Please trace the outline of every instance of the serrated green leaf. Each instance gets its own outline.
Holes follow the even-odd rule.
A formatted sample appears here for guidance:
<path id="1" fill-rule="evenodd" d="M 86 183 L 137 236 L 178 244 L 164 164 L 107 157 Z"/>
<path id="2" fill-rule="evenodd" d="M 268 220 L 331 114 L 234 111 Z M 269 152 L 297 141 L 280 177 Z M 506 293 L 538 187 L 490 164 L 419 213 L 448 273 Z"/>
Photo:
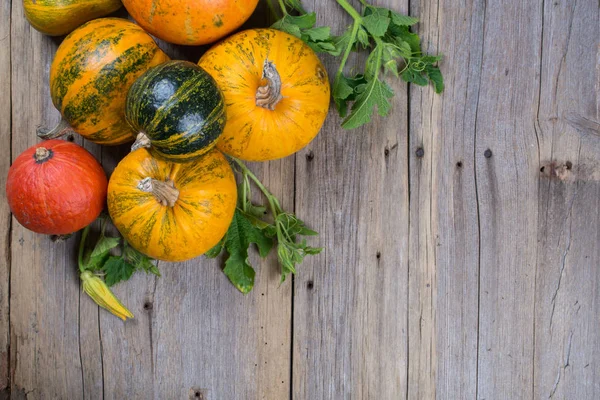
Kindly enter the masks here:
<path id="1" fill-rule="evenodd" d="M 107 261 L 103 264 L 102 270 L 105 274 L 104 278 L 105 282 L 109 287 L 114 285 L 119 282 L 128 280 L 131 277 L 135 270 L 134 266 L 126 262 L 122 257 L 118 256 L 110 256 Z"/>
<path id="2" fill-rule="evenodd" d="M 356 39 L 357 43 L 361 44 L 363 48 L 366 48 L 370 46 L 370 43 L 369 36 L 366 30 L 362 27 L 360 27 L 357 33 L 357 37 Z"/>
<path id="3" fill-rule="evenodd" d="M 415 24 L 419 22 L 419 19 L 411 16 L 403 15 L 394 11 L 390 12 L 392 22 L 394 25 L 401 26 L 410 26 Z"/>
<path id="4" fill-rule="evenodd" d="M 262 230 L 255 227 L 240 210 L 236 210 L 234 217 L 226 235 L 224 243 L 224 247 L 229 256 L 226 261 L 224 271 L 232 283 L 245 294 L 253 288 L 255 273 L 248 259 L 248 249 L 252 243 L 256 244 L 261 257 L 266 257 L 273 245 L 273 240 L 267 236 Z"/>
<path id="5" fill-rule="evenodd" d="M 329 27 L 317 27 L 313 28 L 307 29 L 303 31 L 303 34 L 307 35 L 312 41 L 325 41 L 331 38 L 330 29 Z"/>
<path id="6" fill-rule="evenodd" d="M 222 252 L 224 249 L 224 239 L 222 239 L 219 243 L 205 253 L 204 256 L 211 259 L 218 257 Z"/>
<path id="7" fill-rule="evenodd" d="M 350 115 L 342 122 L 342 127 L 346 129 L 353 129 L 363 125 L 371 121 L 371 117 L 375 107 L 380 116 L 387 116 L 391 108 L 390 100 L 394 94 L 392 89 L 384 82 L 377 79 L 371 79 L 366 86 L 363 92 L 359 94 L 352 108 Z"/>
<path id="8" fill-rule="evenodd" d="M 444 82 L 443 77 L 439 68 L 438 67 L 430 65 L 426 67 L 425 71 L 430 81 L 433 83 L 435 92 L 439 94 L 443 92 L 444 88 Z"/>
<path id="9" fill-rule="evenodd" d="M 383 37 L 388 29 L 390 24 L 391 20 L 389 16 L 390 13 L 388 9 L 373 7 L 368 6 L 366 9 L 365 15 L 362 19 L 362 24 L 372 36 L 377 37 Z"/>
<path id="10" fill-rule="evenodd" d="M 407 82 L 416 84 L 420 86 L 425 86 L 428 84 L 428 80 L 423 74 L 421 71 L 416 71 L 410 68 L 406 68 L 402 73 L 401 76 L 403 80 Z"/>
<path id="11" fill-rule="evenodd" d="M 361 74 L 350 78 L 340 74 L 339 78 L 334 82 L 333 91 L 333 96 L 336 107 L 341 117 L 345 117 L 347 115 L 348 103 L 355 100 L 357 95 L 361 93 L 364 89 L 366 82 L 365 76 Z"/>
<path id="12" fill-rule="evenodd" d="M 403 26 L 391 25 L 389 31 L 390 39 L 389 41 L 401 46 L 403 42 L 407 43 L 411 50 L 411 55 L 420 55 L 421 53 L 420 39 L 417 34 L 410 31 L 408 26 Z"/>
<path id="13" fill-rule="evenodd" d="M 84 269 L 94 271 L 101 269 L 103 264 L 105 263 L 109 256 L 111 250 L 119 245 L 120 241 L 119 237 L 107 237 L 102 234 L 101 235 L 93 250 L 87 254 L 84 258 Z"/>

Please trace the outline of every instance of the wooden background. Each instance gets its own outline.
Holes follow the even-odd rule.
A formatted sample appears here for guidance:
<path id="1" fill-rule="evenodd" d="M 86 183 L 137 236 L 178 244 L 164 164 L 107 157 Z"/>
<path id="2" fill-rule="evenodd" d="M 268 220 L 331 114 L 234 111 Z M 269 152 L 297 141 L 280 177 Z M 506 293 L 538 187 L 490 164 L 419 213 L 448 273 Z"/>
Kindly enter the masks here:
<path id="1" fill-rule="evenodd" d="M 321 233 L 319 243 L 326 251 L 300 265 L 298 275 L 279 287 L 275 260 L 260 263 L 255 290 L 246 297 L 238 293 L 219 269 L 219 262 L 201 259 L 179 264 L 159 263 L 163 278 L 140 274 L 115 290 L 137 317 L 125 323 L 99 309 L 82 291 L 76 274 L 75 253 L 78 236 L 60 244 L 25 230 L 11 217 L 4 196 L 0 202 L 0 399 L 307 399 L 600 399 L 600 50 L 599 3 L 595 0 L 378 0 L 373 2 L 422 18 L 417 28 L 427 51 L 444 53 L 445 94 L 396 82 L 393 114 L 355 131 L 343 131 L 333 111 L 318 138 L 294 157 L 253 167 L 287 206 Z M 36 142 L 35 127 L 59 120 L 48 93 L 48 69 L 59 40 L 42 36 L 27 24 L 20 0 L 0 0 L 0 184 L 3 188 L 11 159 Z M 332 0 L 304 0 L 306 8 L 317 11 L 319 23 L 331 25 L 337 34 L 349 20 Z M 123 154 L 84 143 L 109 171 Z M 171 56 L 197 60 L 199 52 L 161 44 Z M 253 19 L 264 22 L 264 4 Z M 332 75 L 336 62 L 323 57 Z"/>

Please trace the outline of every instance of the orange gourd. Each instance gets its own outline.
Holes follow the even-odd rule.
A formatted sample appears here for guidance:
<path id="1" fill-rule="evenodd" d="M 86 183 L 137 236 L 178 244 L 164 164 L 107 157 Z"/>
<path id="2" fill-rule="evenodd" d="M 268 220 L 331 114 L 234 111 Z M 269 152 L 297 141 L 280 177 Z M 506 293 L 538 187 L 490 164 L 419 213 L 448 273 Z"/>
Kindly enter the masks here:
<path id="1" fill-rule="evenodd" d="M 108 209 L 113 222 L 128 243 L 139 251 L 153 258 L 168 261 L 184 261 L 201 255 L 216 245 L 226 233 L 233 217 L 236 206 L 237 190 L 233 171 L 222 153 L 215 149 L 206 154 L 198 160 L 186 163 L 175 163 L 154 158 L 147 149 L 142 148 L 129 153 L 118 165 L 111 176 L 108 188 Z"/>
<path id="2" fill-rule="evenodd" d="M 137 25 L 129 21 L 118 18 L 102 18 L 91 21 L 80 27 L 67 36 L 58 49 L 50 69 L 50 91 L 53 103 L 63 116 L 61 123 L 49 132 L 44 129 L 38 130 L 38 136 L 45 139 L 57 137 L 71 129 L 93 142 L 106 145 L 118 145 L 133 140 L 137 134 L 125 120 L 125 105 L 128 89 L 138 77 L 151 67 L 169 60 L 168 56 L 160 50 L 152 38 Z"/>
<path id="3" fill-rule="evenodd" d="M 172 43 L 184 45 L 199 45 L 211 43 L 227 35 L 242 25 L 250 16 L 258 4 L 258 0 L 196 0 L 192 1 L 182 0 L 123 0 L 124 5 L 130 14 L 145 30 L 162 39 Z"/>
<path id="4" fill-rule="evenodd" d="M 107 180 L 102 167 L 90 153 L 79 145 L 64 140 L 50 140 L 32 146 L 17 157 L 9 169 L 6 187 L 7 198 L 11 211 L 18 221 L 26 228 L 37 233 L 57 235 L 66 235 L 80 230 L 95 220 L 103 209 L 106 200 Z"/>
<path id="5" fill-rule="evenodd" d="M 212 75 L 221 89 L 225 98 L 227 119 L 224 131 L 216 146 L 225 153 L 248 161 L 263 161 L 281 158 L 292 154 L 303 148 L 318 134 L 328 113 L 330 98 L 330 88 L 326 71 L 316 54 L 302 40 L 283 32 L 272 29 L 254 29 L 241 32 L 228 38 L 211 48 L 199 61 L 199 65 Z"/>

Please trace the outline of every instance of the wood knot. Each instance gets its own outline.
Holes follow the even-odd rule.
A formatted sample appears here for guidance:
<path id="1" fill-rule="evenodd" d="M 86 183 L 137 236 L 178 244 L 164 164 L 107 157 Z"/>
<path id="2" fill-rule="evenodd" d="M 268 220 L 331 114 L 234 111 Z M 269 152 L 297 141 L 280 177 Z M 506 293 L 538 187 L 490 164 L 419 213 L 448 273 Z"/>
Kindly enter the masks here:
<path id="1" fill-rule="evenodd" d="M 563 163 L 558 163 L 554 161 L 546 164 L 541 167 L 540 170 L 541 175 L 550 179 L 558 179 L 556 180 L 564 181 L 569 178 L 572 174 L 573 169 L 573 165 L 571 161 L 567 161 Z"/>
<path id="2" fill-rule="evenodd" d="M 418 147 L 420 148 L 417 148 L 415 154 L 417 158 L 421 158 L 424 157 L 424 149 L 422 147 Z"/>
<path id="3" fill-rule="evenodd" d="M 311 280 L 310 279 L 307 283 L 307 288 L 308 290 L 312 290 L 314 287 L 314 282 Z"/>
<path id="4" fill-rule="evenodd" d="M 308 150 L 310 151 L 306 154 L 306 159 L 309 163 L 310 162 L 314 159 L 314 154 L 312 150 Z"/>
<path id="5" fill-rule="evenodd" d="M 143 306 L 144 310 L 147 310 L 148 311 L 153 309 L 153 303 L 149 301 L 146 301 Z"/>

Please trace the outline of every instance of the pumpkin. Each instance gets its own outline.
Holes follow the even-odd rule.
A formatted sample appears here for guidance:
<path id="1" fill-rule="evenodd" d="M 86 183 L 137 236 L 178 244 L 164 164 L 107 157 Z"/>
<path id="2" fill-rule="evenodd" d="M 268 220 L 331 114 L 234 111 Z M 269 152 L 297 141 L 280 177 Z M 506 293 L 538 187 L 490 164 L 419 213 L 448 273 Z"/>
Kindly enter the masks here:
<path id="1" fill-rule="evenodd" d="M 225 107 L 223 97 L 213 78 L 197 65 L 186 61 L 170 61 L 147 70 L 131 87 L 127 97 L 125 114 L 130 124 L 139 134 L 132 148 L 149 147 L 153 154 L 163 159 L 178 162 L 184 162 L 199 158 L 215 146 L 225 124 Z"/>
<path id="2" fill-rule="evenodd" d="M 91 20 L 107 15 L 119 9 L 122 5 L 120 0 L 24 0 L 23 4 L 26 17 L 35 29 L 45 34 L 53 36 L 65 35 L 84 23 Z"/>
<path id="3" fill-rule="evenodd" d="M 211 43 L 227 35 L 242 25 L 250 16 L 258 5 L 258 0 L 197 0 L 193 1 L 183 0 L 123 0 L 124 5 L 131 16 L 147 31 L 163 40 L 173 43 L 184 45 L 198 45 Z"/>
<path id="4" fill-rule="evenodd" d="M 93 222 L 99 215 L 105 204 L 107 185 L 107 178 L 101 166 L 89 152 L 77 144 L 61 140 L 50 140 L 35 145 L 26 150 L 15 159 L 9 170 L 6 186 L 6 193 L 9 207 L 19 223 L 29 230 L 42 234 L 65 235 L 78 231 Z"/>
<path id="5" fill-rule="evenodd" d="M 307 145 L 318 133 L 327 115 L 329 104 L 330 89 L 326 70 L 314 52 L 303 41 L 289 34 L 274 29 L 254 29 L 241 32 L 226 39 L 209 50 L 199 61 L 199 65 L 212 75 L 223 92 L 227 106 L 227 122 L 217 147 L 225 153 L 247 161 L 263 161 L 281 158 L 294 153 Z"/>
<path id="6" fill-rule="evenodd" d="M 118 165 L 111 176 L 108 188 L 108 209 L 113 222 L 127 242 L 137 250 L 153 258 L 168 261 L 183 261 L 199 256 L 216 245 L 226 233 L 233 217 L 236 206 L 237 189 L 233 172 L 224 156 L 216 148 L 197 161 L 186 163 L 174 163 L 157 159 L 146 149 L 142 148 L 129 153 Z"/>
<path id="7" fill-rule="evenodd" d="M 50 90 L 53 103 L 63 116 L 61 123 L 50 132 L 43 129 L 38 130 L 38 135 L 44 139 L 57 137 L 71 129 L 93 142 L 106 145 L 117 145 L 135 139 L 135 133 L 126 121 L 124 111 L 127 91 L 136 78 L 149 68 L 168 60 L 167 56 L 160 50 L 152 38 L 138 26 L 126 20 L 117 18 L 104 18 L 89 22 L 72 32 L 60 45 L 50 68 Z"/>

